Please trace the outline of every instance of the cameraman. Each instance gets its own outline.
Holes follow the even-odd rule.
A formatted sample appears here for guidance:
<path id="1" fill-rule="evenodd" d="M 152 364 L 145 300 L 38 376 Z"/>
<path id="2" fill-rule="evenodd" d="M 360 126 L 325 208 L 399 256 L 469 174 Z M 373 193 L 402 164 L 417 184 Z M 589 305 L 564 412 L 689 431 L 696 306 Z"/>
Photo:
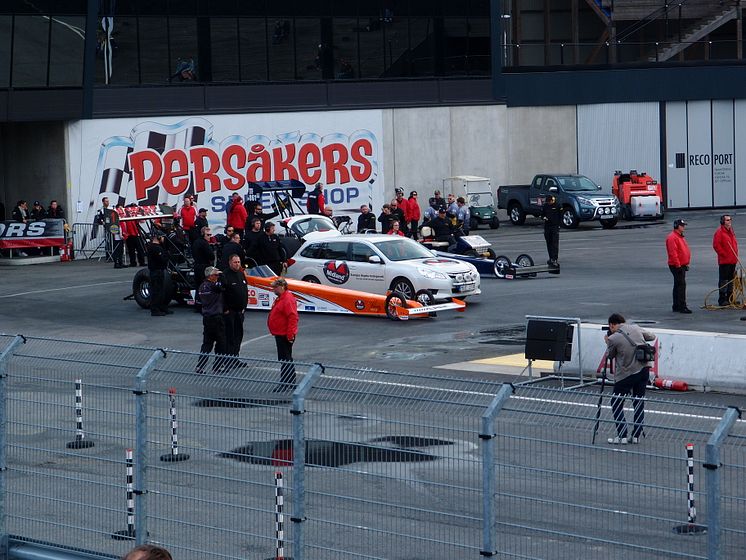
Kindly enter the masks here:
<path id="1" fill-rule="evenodd" d="M 607 443 L 615 445 L 628 443 L 628 431 L 623 408 L 625 397 L 632 392 L 634 411 L 634 423 L 630 443 L 637 444 L 643 432 L 644 414 L 644 400 L 646 387 L 649 380 L 649 362 L 641 362 L 636 359 L 636 352 L 637 346 L 655 339 L 655 335 L 633 324 L 627 324 L 624 317 L 614 312 L 608 319 L 608 332 L 604 337 L 607 347 L 607 359 L 615 359 L 613 392 L 611 400 L 612 413 L 616 422 L 617 437 L 609 438 Z"/>

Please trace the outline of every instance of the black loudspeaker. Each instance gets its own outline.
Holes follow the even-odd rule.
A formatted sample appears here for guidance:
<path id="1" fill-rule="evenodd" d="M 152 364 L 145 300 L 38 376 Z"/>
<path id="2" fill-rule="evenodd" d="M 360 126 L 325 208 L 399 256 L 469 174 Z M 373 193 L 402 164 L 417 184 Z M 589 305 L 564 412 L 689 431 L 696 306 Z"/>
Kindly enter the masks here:
<path id="1" fill-rule="evenodd" d="M 527 328 L 527 335 L 525 347 L 525 357 L 532 360 L 569 361 L 571 357 L 574 325 L 563 321 L 529 320 Z"/>

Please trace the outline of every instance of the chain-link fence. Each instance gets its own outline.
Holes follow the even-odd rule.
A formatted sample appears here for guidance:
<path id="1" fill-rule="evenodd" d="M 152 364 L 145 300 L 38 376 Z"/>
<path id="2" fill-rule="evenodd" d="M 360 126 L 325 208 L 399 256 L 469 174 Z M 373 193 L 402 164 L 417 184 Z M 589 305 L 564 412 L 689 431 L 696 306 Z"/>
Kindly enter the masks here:
<path id="1" fill-rule="evenodd" d="M 616 435 L 608 393 L 562 390 L 413 374 L 295 363 L 295 386 L 280 384 L 280 364 L 274 361 L 205 357 L 192 353 L 0 335 L 0 531 L 11 536 L 11 548 L 39 543 L 100 555 L 121 555 L 138 542 L 163 544 L 178 558 L 410 559 L 513 558 L 740 558 L 746 549 L 746 431 L 736 409 L 652 397 L 645 401 L 645 432 L 637 445 L 609 445 L 606 439 Z M 627 401 L 625 413 L 631 423 L 633 403 Z M 690 465 L 686 445 L 692 444 Z"/>

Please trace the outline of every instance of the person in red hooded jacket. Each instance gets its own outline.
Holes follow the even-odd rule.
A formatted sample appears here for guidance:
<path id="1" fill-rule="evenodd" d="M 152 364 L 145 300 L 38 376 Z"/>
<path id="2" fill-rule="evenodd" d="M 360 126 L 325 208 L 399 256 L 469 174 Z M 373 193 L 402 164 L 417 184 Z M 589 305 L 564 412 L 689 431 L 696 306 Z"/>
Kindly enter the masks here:
<path id="1" fill-rule="evenodd" d="M 736 265 L 739 261 L 738 252 L 738 243 L 732 227 L 732 215 L 725 214 L 720 217 L 720 226 L 716 231 L 713 237 L 713 248 L 717 254 L 718 268 L 718 281 L 719 293 L 718 306 L 729 306 L 733 291 L 733 281 L 735 274 Z"/>
<path id="2" fill-rule="evenodd" d="M 242 240 L 243 238 L 245 223 L 248 216 L 241 197 L 238 193 L 233 193 L 231 201 L 231 205 L 228 212 L 227 225 L 234 228 L 234 232 L 239 234 Z"/>
<path id="3" fill-rule="evenodd" d="M 673 230 L 666 239 L 666 248 L 668 256 L 668 265 L 674 279 L 673 290 L 673 300 L 672 311 L 687 314 L 693 312 L 687 307 L 686 300 L 686 272 L 688 272 L 691 255 L 689 247 L 684 237 L 684 232 L 687 222 L 682 219 L 676 219 L 673 223 Z"/>
<path id="4" fill-rule="evenodd" d="M 295 370 L 293 361 L 292 350 L 298 330 L 298 319 L 297 302 L 293 294 L 289 291 L 287 282 L 284 278 L 278 277 L 271 284 L 276 298 L 269 313 L 267 325 L 270 333 L 275 337 L 278 359 L 281 363 L 281 384 L 272 391 L 275 392 L 291 391 L 295 389 Z"/>

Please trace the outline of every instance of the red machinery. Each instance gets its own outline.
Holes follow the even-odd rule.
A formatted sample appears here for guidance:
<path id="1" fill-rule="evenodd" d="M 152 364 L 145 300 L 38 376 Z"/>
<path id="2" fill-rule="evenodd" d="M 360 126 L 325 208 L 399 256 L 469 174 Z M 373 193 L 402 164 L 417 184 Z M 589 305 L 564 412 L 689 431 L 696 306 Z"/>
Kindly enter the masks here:
<path id="1" fill-rule="evenodd" d="M 621 206 L 621 218 L 628 220 L 639 218 L 663 218 L 664 212 L 662 185 L 643 172 L 639 173 L 635 170 L 631 170 L 628 174 L 620 171 L 616 171 L 613 179 L 612 192 L 619 199 Z"/>

